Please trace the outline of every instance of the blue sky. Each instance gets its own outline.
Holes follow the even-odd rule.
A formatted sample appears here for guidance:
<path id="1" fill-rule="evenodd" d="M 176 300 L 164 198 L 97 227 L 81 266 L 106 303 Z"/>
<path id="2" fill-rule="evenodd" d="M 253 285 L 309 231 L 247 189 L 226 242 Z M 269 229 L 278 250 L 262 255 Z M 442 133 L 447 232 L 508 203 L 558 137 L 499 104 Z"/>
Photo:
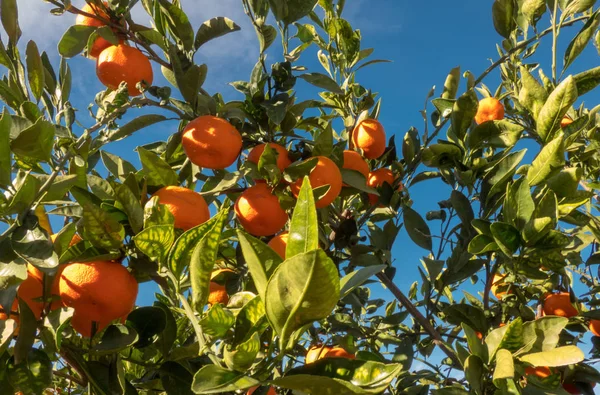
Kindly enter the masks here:
<path id="1" fill-rule="evenodd" d="M 361 85 L 379 93 L 383 100 L 380 119 L 390 137 L 394 133 L 398 142 L 412 125 L 423 131 L 423 121 L 419 112 L 423 107 L 426 95 L 432 86 L 436 85 L 438 95 L 449 70 L 458 65 L 478 76 L 497 56 L 496 45 L 501 39 L 494 29 L 491 16 L 491 1 L 469 0 L 460 1 L 354 0 L 347 2 L 345 16 L 355 29 L 360 29 L 363 37 L 362 48 L 375 47 L 374 58 L 388 59 L 394 63 L 371 66 L 358 73 Z M 205 20 L 217 16 L 228 16 L 241 26 L 242 30 L 206 45 L 196 56 L 196 61 L 206 63 L 209 69 L 208 78 L 204 88 L 211 93 L 222 92 L 226 100 L 239 99 L 239 95 L 227 82 L 248 79 L 257 57 L 258 47 L 254 31 L 244 15 L 240 0 L 181 0 L 195 27 Z M 67 14 L 59 18 L 48 14 L 49 5 L 38 0 L 19 0 L 23 36 L 22 46 L 30 39 L 34 39 L 42 50 L 47 50 L 57 66 L 56 43 L 66 28 L 74 22 L 74 16 Z M 102 87 L 95 76 L 93 61 L 79 57 L 69 62 L 73 70 L 74 81 L 72 97 L 81 117 L 80 121 L 89 126 L 93 122 L 85 116 L 87 106 Z M 401 231 L 393 251 L 398 272 L 394 281 L 406 292 L 411 283 L 420 279 L 417 268 L 425 251 L 411 243 L 405 231 Z M 134 147 L 157 140 L 166 140 L 176 129 L 176 123 L 164 123 L 157 127 L 151 127 L 126 140 L 107 147 L 108 151 L 121 155 L 135 164 L 139 164 Z M 449 197 L 450 188 L 438 182 L 419 183 L 410 189 L 415 209 L 424 215 L 427 211 L 438 209 L 437 201 Z M 594 48 L 589 48 L 573 67 L 575 71 L 598 64 L 598 55 Z M 311 52 L 303 55 L 299 61 L 311 71 L 323 71 Z M 140 304 L 151 304 L 153 287 L 145 284 L 141 289 Z M 135 22 L 146 23 L 147 18 L 139 4 L 134 13 Z M 269 53 L 269 62 L 280 61 L 280 47 L 276 44 Z M 548 51 L 540 51 L 540 60 L 544 69 L 550 71 Z M 155 67 L 155 85 L 166 85 L 158 67 Z M 485 83 L 493 90 L 497 88 L 498 79 L 492 78 Z M 598 102 L 598 94 L 588 94 L 585 100 Z M 300 79 L 296 89 L 311 89 Z M 375 294 L 388 299 L 388 294 L 378 289 Z M 549 47 L 551 39 L 547 37 L 540 47 Z M 564 32 L 570 37 L 576 32 L 572 27 Z M 560 42 L 564 51 L 568 42 Z M 438 228 L 438 223 L 432 223 L 432 230 Z M 73 3 L 80 6 L 84 1 L 78 0 Z"/>

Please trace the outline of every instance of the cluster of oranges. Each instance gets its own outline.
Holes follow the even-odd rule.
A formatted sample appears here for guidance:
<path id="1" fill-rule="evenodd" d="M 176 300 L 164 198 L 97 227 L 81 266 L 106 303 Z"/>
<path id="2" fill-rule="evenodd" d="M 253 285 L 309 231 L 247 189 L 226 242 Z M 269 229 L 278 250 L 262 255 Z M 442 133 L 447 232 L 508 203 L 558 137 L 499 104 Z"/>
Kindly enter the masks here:
<path id="1" fill-rule="evenodd" d="M 44 310 L 52 311 L 64 306 L 73 308 L 74 312 L 71 322 L 72 327 L 85 337 L 91 337 L 94 332 L 104 329 L 114 320 L 124 320 L 133 307 L 138 293 L 138 284 L 136 280 L 123 265 L 117 262 L 109 261 L 96 261 L 61 265 L 55 275 L 51 277 L 28 263 L 27 270 L 27 277 L 20 285 L 17 292 L 17 297 L 25 302 L 33 314 L 36 320 L 40 319 Z M 19 301 L 15 300 L 10 315 L 0 313 L 0 320 L 5 320 L 10 317 L 18 322 L 19 317 L 16 313 Z M 70 246 L 80 242 L 81 238 L 76 234 L 71 241 Z M 51 283 L 49 292 L 45 291 L 44 282 Z M 51 239 L 56 239 L 54 234 Z"/>
<path id="2" fill-rule="evenodd" d="M 136 96 L 141 94 L 136 85 L 142 81 L 151 86 L 153 80 L 153 71 L 150 61 L 139 49 L 129 46 L 126 41 L 120 40 L 119 45 L 114 45 L 102 37 L 97 37 L 88 52 L 90 58 L 96 59 L 97 63 L 96 67 L 97 75 L 101 83 L 113 90 L 117 89 L 122 82 L 127 83 L 128 92 L 130 96 Z M 79 14 L 76 19 L 76 24 L 81 26 L 100 27 L 106 26 L 105 21 L 110 21 L 110 16 L 103 10 L 96 6 L 87 4 L 81 9 L 85 14 L 95 15 L 102 20 L 85 15 Z M 103 4 L 107 8 L 107 2 Z"/>

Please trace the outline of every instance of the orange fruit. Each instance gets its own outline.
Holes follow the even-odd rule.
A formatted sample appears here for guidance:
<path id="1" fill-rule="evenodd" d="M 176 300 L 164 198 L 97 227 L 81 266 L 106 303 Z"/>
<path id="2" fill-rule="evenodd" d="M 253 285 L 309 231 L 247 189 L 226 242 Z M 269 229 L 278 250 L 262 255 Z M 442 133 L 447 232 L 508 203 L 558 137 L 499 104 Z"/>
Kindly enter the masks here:
<path id="1" fill-rule="evenodd" d="M 209 289 L 208 304 L 212 305 L 220 303 L 227 305 L 229 298 L 225 286 L 215 282 L 211 281 L 209 285 Z"/>
<path id="2" fill-rule="evenodd" d="M 234 163 L 238 157 L 242 147 L 242 137 L 236 128 L 226 120 L 210 115 L 205 115 L 197 118 L 189 123 L 183 131 L 182 140 L 182 145 L 185 152 L 191 162 L 200 167 L 211 169 L 225 169 Z"/>
<path id="3" fill-rule="evenodd" d="M 210 218 L 210 212 L 207 204 L 204 198 L 198 193 L 190 189 L 176 186 L 168 186 L 162 188 L 153 195 L 159 197 L 159 203 L 164 204 L 174 217 L 174 224 L 176 228 L 180 228 L 184 230 L 188 230 L 205 222 Z"/>
<path id="4" fill-rule="evenodd" d="M 272 238 L 267 245 L 276 252 L 281 258 L 285 260 L 287 244 L 288 240 L 289 234 L 288 232 L 284 232 Z"/>
<path id="5" fill-rule="evenodd" d="M 106 261 L 83 263 L 73 263 L 65 266 L 59 278 L 59 293 L 65 306 L 74 308 L 74 328 L 84 336 L 89 336 L 91 332 L 92 322 L 96 322 L 99 330 L 104 328 L 112 321 L 127 315 L 133 309 L 138 292 L 138 283 L 125 267 L 118 263 Z"/>
<path id="6" fill-rule="evenodd" d="M 274 143 L 268 143 L 270 148 L 275 150 L 278 154 L 277 161 L 277 166 L 282 173 L 291 163 L 292 163 L 288 156 L 289 154 L 287 150 L 282 146 L 278 144 Z M 248 157 L 248 161 L 257 164 L 265 149 L 266 144 L 260 144 L 252 149 L 249 153 Z"/>
<path id="7" fill-rule="evenodd" d="M 44 289 L 42 281 L 35 277 L 28 274 L 28 277 L 20 284 L 16 295 L 21 299 L 24 300 L 33 313 L 36 319 L 39 320 L 46 304 L 41 300 L 44 298 Z M 51 303 L 50 309 L 55 310 L 61 307 L 62 304 L 60 300 L 56 300 Z M 57 282 L 55 281 L 52 286 L 51 292 L 53 296 L 58 296 L 58 291 Z"/>
<path id="8" fill-rule="evenodd" d="M 384 183 L 388 183 L 392 188 L 394 184 L 396 177 L 390 169 L 384 168 L 379 169 L 369 173 L 367 180 L 367 185 L 372 188 L 376 188 L 381 187 Z M 377 203 L 380 197 L 374 194 L 369 194 L 369 202 L 373 205 Z M 401 185 L 398 189 L 399 190 L 403 189 Z"/>
<path id="9" fill-rule="evenodd" d="M 344 349 L 338 346 L 331 347 L 327 346 L 323 346 L 319 347 L 313 347 L 308 350 L 305 360 L 307 364 L 315 362 L 323 358 L 340 358 L 355 359 L 355 356 Z"/>
<path id="10" fill-rule="evenodd" d="M 564 293 L 551 294 L 547 296 L 544 300 L 543 305 L 543 310 L 546 315 L 553 315 L 565 317 L 570 318 L 578 315 L 578 311 L 576 307 L 571 303 L 569 293 L 563 292 Z"/>
<path id="11" fill-rule="evenodd" d="M 103 50 L 98 57 L 96 69 L 98 77 L 101 83 L 112 90 L 116 90 L 123 81 L 127 83 L 128 92 L 130 96 L 137 96 L 142 93 L 136 88 L 136 84 L 144 81 L 150 86 L 153 81 L 153 72 L 151 62 L 141 51 L 134 47 L 122 43 L 115 46 L 111 46 Z"/>
<path id="12" fill-rule="evenodd" d="M 560 123 L 561 128 L 565 128 L 566 127 L 575 121 L 568 116 L 564 116 L 562 120 L 561 121 L 561 125 Z"/>
<path id="13" fill-rule="evenodd" d="M 247 395 L 252 395 L 259 387 L 260 386 L 256 386 L 251 388 L 247 391 Z M 273 387 L 269 387 L 269 390 L 267 391 L 267 395 L 276 395 L 276 392 L 274 388 Z"/>
<path id="14" fill-rule="evenodd" d="M 267 236 L 272 235 L 280 231 L 286 224 L 288 220 L 288 216 L 285 211 L 281 208 L 278 198 L 272 193 L 272 189 L 265 184 L 260 183 L 249 188 L 242 193 L 237 200 L 234 207 L 237 219 L 247 232 L 255 236 Z"/>
<path id="15" fill-rule="evenodd" d="M 548 377 L 552 375 L 553 373 L 549 367 L 544 366 L 541 366 L 537 367 L 527 367 L 525 370 L 525 375 L 529 376 L 533 376 L 534 375 L 541 379 L 547 378 Z"/>
<path id="16" fill-rule="evenodd" d="M 382 124 L 378 121 L 374 119 L 365 119 L 356 126 L 352 133 L 352 141 L 355 149 L 362 151 L 364 156 L 369 159 L 377 159 L 385 152 L 386 146 L 386 135 Z"/>
<path id="17" fill-rule="evenodd" d="M 477 331 L 478 332 L 475 332 L 478 339 L 481 340 L 483 339 L 483 335 L 482 333 Z"/>
<path id="18" fill-rule="evenodd" d="M 368 177 L 369 173 L 369 166 L 365 160 L 358 152 L 351 150 L 345 150 L 343 153 L 343 159 L 344 161 L 343 168 L 346 169 L 358 171 L 360 173 L 366 178 Z"/>
<path id="19" fill-rule="evenodd" d="M 500 299 L 508 293 L 510 292 L 505 291 L 499 291 L 498 288 L 504 287 L 506 284 L 502 281 L 508 276 L 505 274 L 497 274 L 499 273 L 495 274 L 492 280 L 492 284 L 490 288 L 491 293 L 498 299 Z"/>
<path id="20" fill-rule="evenodd" d="M 103 50 L 111 46 L 111 43 L 102 37 L 98 37 L 94 42 L 88 54 L 89 58 L 97 58 Z M 106 26 L 103 22 L 97 19 L 89 17 L 78 13 L 75 24 L 84 26 L 99 27 Z M 101 17 L 105 19 L 110 19 L 106 12 L 105 12 L 96 5 L 91 5 L 86 3 L 81 9 L 83 12 Z M 108 7 L 108 2 L 103 2 L 104 6 Z"/>
<path id="21" fill-rule="evenodd" d="M 492 97 L 488 97 L 490 98 L 485 98 L 480 101 L 479 102 L 477 113 L 475 117 L 476 124 L 481 124 L 487 121 L 498 120 L 504 119 L 505 111 L 503 104 L 497 99 Z"/>
<path id="22" fill-rule="evenodd" d="M 591 320 L 589 324 L 589 328 L 593 335 L 596 336 L 600 336 L 600 320 Z"/>
<path id="23" fill-rule="evenodd" d="M 316 207 L 321 208 L 325 207 L 332 203 L 340 194 L 342 186 L 342 178 L 341 173 L 337 165 L 330 159 L 324 156 L 317 156 L 318 161 L 315 167 L 310 173 L 309 178 L 311 185 L 313 189 L 326 185 L 330 186 L 328 192 L 316 202 Z M 304 179 L 302 178 L 291 184 L 292 192 L 297 198 Z"/>
<path id="24" fill-rule="evenodd" d="M 18 301 L 19 300 L 15 299 L 12 305 L 11 310 L 8 315 L 6 312 L 0 312 L 0 321 L 4 321 L 8 319 L 10 313 L 10 318 L 18 321 L 18 314 L 16 314 L 18 311 Z"/>

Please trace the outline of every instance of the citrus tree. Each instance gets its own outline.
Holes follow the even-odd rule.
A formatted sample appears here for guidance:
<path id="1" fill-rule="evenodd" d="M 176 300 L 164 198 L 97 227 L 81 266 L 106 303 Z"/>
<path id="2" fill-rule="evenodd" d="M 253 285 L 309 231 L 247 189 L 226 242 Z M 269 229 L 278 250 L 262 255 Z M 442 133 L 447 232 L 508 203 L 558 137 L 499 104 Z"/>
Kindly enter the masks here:
<path id="1" fill-rule="evenodd" d="M 593 366 L 599 353 L 582 342 L 588 330 L 599 336 L 598 281 L 600 222 L 596 216 L 600 169 L 597 107 L 590 109 L 581 98 L 600 84 L 600 66 L 571 75 L 570 67 L 593 40 L 600 47 L 600 13 L 593 0 L 495 0 L 490 19 L 502 39 L 497 58 L 481 76 L 451 69 L 441 91 L 428 93 L 421 132 L 412 127 L 397 141 L 379 121 L 381 99 L 357 80 L 357 70 L 384 61 L 370 58 L 374 50 L 361 47 L 361 33 L 343 18 L 344 0 L 241 0 L 241 4 L 255 29 L 261 49 L 248 81 L 231 82 L 244 99 L 229 102 L 201 87 L 209 74 L 206 65 L 194 63 L 194 54 L 203 44 L 240 29 L 233 20 L 216 16 L 195 29 L 177 0 L 89 1 L 79 8 L 67 0 L 50 0 L 52 13 L 74 21 L 58 43 L 58 65 L 33 42 L 21 43 L 16 0 L 0 0 L 1 21 L 5 32 L 0 50 L 2 114 L 0 124 L 0 252 L 0 388 L 1 394 L 428 394 L 591 394 L 600 374 Z M 68 59 L 82 54 L 96 60 L 98 80 L 108 88 L 97 94 L 89 108 L 95 123 L 86 125 L 70 102 L 72 74 Z M 175 118 L 180 124 L 167 140 L 137 147 L 140 168 L 104 149 L 142 130 Z M 423 253 L 418 280 L 407 290 L 394 283 L 400 265 L 417 265 L 390 254 L 398 233 L 405 232 Z M 423 214 L 412 208 L 411 187 L 419 182 L 441 186 L 438 206 Z M 152 281 L 161 289 L 151 306 L 135 306 L 139 283 Z M 151 27 L 135 23 L 129 11 L 142 6 L 152 20 Z M 316 55 L 323 69 L 307 71 L 298 58 Z M 277 38 L 284 53 L 269 63 L 265 54 Z M 380 282 L 389 294 L 387 300 L 372 298 L 371 291 Z M 48 215 L 64 218 L 62 228 L 52 230 Z M 557 44 L 567 36 L 570 43 L 563 55 Z M 153 85 L 159 71 L 168 85 Z M 316 87 L 321 91 L 311 99 L 300 100 Z"/>

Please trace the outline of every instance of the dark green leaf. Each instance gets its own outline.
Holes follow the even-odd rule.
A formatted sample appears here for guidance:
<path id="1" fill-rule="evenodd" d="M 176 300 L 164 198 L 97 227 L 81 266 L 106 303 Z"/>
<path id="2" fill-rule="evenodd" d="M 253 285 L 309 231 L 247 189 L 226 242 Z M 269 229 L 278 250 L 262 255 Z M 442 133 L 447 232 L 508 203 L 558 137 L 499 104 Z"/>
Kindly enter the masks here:
<path id="1" fill-rule="evenodd" d="M 131 135 L 135 132 L 160 122 L 167 120 L 166 116 L 155 114 L 145 114 L 147 115 L 142 115 L 136 118 L 124 125 L 115 130 L 108 133 L 105 136 L 106 141 L 117 141 L 127 137 Z"/>
<path id="2" fill-rule="evenodd" d="M 514 11 L 515 5 L 514 0 L 495 0 L 492 8 L 493 16 L 493 20 L 494 26 L 496 30 L 499 34 L 505 38 L 509 38 L 512 32 L 516 27 L 516 22 L 514 18 Z"/>
<path id="3" fill-rule="evenodd" d="M 97 345 L 93 347 L 93 352 L 99 354 L 111 354 L 116 353 L 129 347 L 138 341 L 138 334 L 134 329 L 120 324 L 114 324 L 109 326 L 103 334 L 101 340 Z"/>
<path id="4" fill-rule="evenodd" d="M 430 251 L 432 250 L 432 241 L 430 229 L 424 219 L 416 211 L 409 207 L 405 207 L 403 211 L 404 213 L 404 224 L 408 234 L 412 241 L 419 246 Z"/>
<path id="5" fill-rule="evenodd" d="M 340 95 L 344 95 L 344 92 L 335 81 L 328 76 L 320 73 L 307 73 L 297 76 L 302 79 L 315 86 L 325 89 L 329 91 Z"/>
<path id="6" fill-rule="evenodd" d="M 478 148 L 482 146 L 490 146 L 496 148 L 504 148 L 514 146 L 519 140 L 524 128 L 521 126 L 506 120 L 502 120 L 498 121 L 484 122 L 473 129 L 468 136 L 468 146 L 472 148 Z"/>
<path id="7" fill-rule="evenodd" d="M 127 317 L 127 324 L 133 328 L 138 335 L 138 340 L 135 344 L 135 348 L 142 348 L 154 343 L 165 329 L 167 324 L 165 312 L 159 307 L 148 306 L 135 309 Z"/>
<path id="8" fill-rule="evenodd" d="M 236 372 L 214 365 L 206 365 L 201 368 L 194 376 L 192 387 L 192 391 L 196 394 L 215 394 L 240 390 L 244 390 L 259 384 L 259 381 Z"/>
<path id="9" fill-rule="evenodd" d="M 340 298 L 343 298 L 349 294 L 355 289 L 363 284 L 363 283 L 376 274 L 384 270 L 388 266 L 384 265 L 376 265 L 362 268 L 354 271 L 343 277 L 340 281 Z"/>
<path id="10" fill-rule="evenodd" d="M 453 106 L 451 117 L 452 121 L 452 130 L 458 138 L 462 140 L 466 133 L 466 132 L 471 125 L 478 109 L 478 100 L 474 90 L 469 90 L 457 99 Z"/>
<path id="11" fill-rule="evenodd" d="M 277 267 L 281 264 L 282 260 L 280 256 L 262 241 L 238 229 L 237 234 L 243 255 L 257 290 L 264 300 L 265 293 L 269 279 Z"/>
<path id="12" fill-rule="evenodd" d="M 215 17 L 203 23 L 196 34 L 194 46 L 196 50 L 202 46 L 202 45 L 211 40 L 242 29 L 234 22 L 226 17 Z"/>
<path id="13" fill-rule="evenodd" d="M 64 34 L 60 40 L 58 46 L 58 51 L 61 56 L 65 58 L 71 58 L 81 53 L 87 45 L 90 36 L 96 29 L 97 27 L 81 25 L 73 25 Z"/>
<path id="14" fill-rule="evenodd" d="M 47 388 L 51 386 L 53 373 L 52 372 L 52 362 L 43 350 L 34 348 L 30 350 L 26 359 L 21 362 L 12 361 L 8 364 L 6 373 L 10 382 L 15 390 L 28 394 L 41 394 Z"/>
<path id="15" fill-rule="evenodd" d="M 575 81 L 577 91 L 580 96 L 591 91 L 597 87 L 600 83 L 600 66 L 599 66 L 575 75 L 572 77 Z"/>
<path id="16" fill-rule="evenodd" d="M 143 169 L 149 184 L 155 186 L 163 186 L 178 185 L 179 183 L 178 176 L 168 163 L 157 155 L 141 147 L 137 148 L 139 154 Z"/>
<path id="17" fill-rule="evenodd" d="M 29 85 L 34 97 L 39 100 L 42 94 L 45 85 L 44 81 L 45 77 L 44 68 L 37 46 L 34 41 L 29 41 L 26 50 L 26 58 L 28 77 Z"/>
<path id="18" fill-rule="evenodd" d="M 535 206 L 532 198 L 530 192 L 529 182 L 527 177 L 522 177 L 510 185 L 507 192 L 504 205 L 504 215 L 506 221 L 513 224 L 517 229 L 522 230 L 527 222 L 531 219 Z"/>
<path id="19" fill-rule="evenodd" d="M 3 27 L 12 43 L 16 45 L 18 40 L 21 35 L 21 32 L 18 21 L 18 9 L 16 0 L 0 0 L 0 17 Z"/>
<path id="20" fill-rule="evenodd" d="M 7 109 L 5 108 L 0 119 L 0 186 L 7 186 L 11 184 L 11 175 L 12 161 L 10 147 L 10 134 L 12 119 Z"/>
<path id="21" fill-rule="evenodd" d="M 567 69 L 573 62 L 583 51 L 585 49 L 600 25 L 600 11 L 596 11 L 586 22 L 582 28 L 570 43 L 565 53 L 564 60 L 564 69 Z"/>
<path id="22" fill-rule="evenodd" d="M 506 223 L 496 222 L 492 223 L 490 228 L 494 239 L 496 243 L 505 254 L 510 257 L 516 252 L 520 245 L 520 238 L 519 231 L 511 225 Z"/>
<path id="23" fill-rule="evenodd" d="M 11 150 L 17 155 L 39 161 L 49 161 L 54 142 L 55 128 L 53 124 L 41 118 L 37 122 L 24 130 L 11 143 Z"/>

